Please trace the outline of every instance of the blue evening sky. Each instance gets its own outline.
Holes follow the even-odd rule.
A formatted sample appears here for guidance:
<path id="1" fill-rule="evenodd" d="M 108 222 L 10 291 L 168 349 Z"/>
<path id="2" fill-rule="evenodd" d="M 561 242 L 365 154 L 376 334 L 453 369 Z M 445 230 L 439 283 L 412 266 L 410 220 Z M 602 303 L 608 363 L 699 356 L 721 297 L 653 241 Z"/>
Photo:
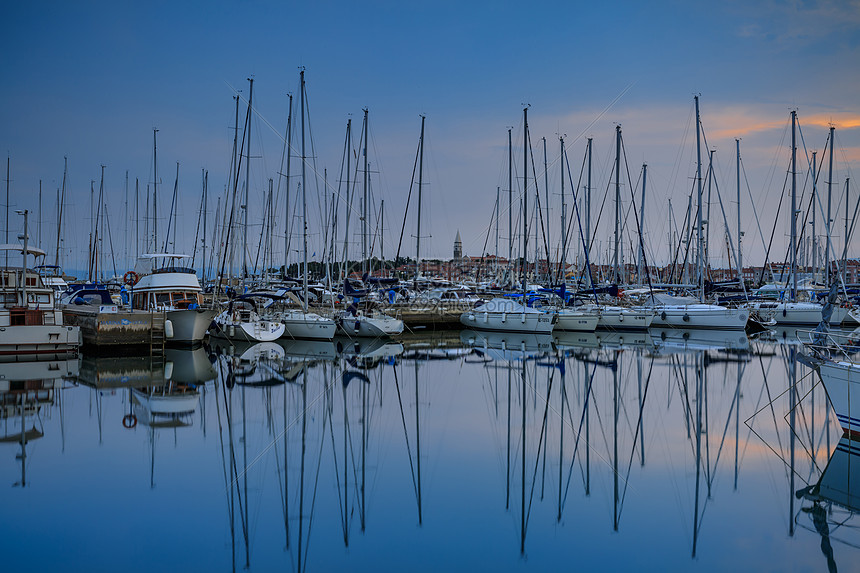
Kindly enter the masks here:
<path id="1" fill-rule="evenodd" d="M 670 214 L 680 226 L 695 173 L 693 94 L 699 94 L 708 145 L 716 150 L 715 174 L 734 241 L 736 236 L 735 137 L 740 137 L 745 173 L 741 212 L 745 262 L 759 264 L 765 254 L 755 217 L 768 241 L 789 163 L 789 112 L 797 108 L 806 150 L 822 153 L 831 121 L 837 129 L 833 184 L 834 246 L 842 252 L 845 183 L 860 163 L 860 2 L 855 1 L 674 2 L 301 2 L 22 2 L 6 5 L 0 29 L 4 84 L 0 109 L 0 145 L 11 163 L 10 205 L 39 213 L 38 190 L 42 181 L 41 245 L 51 253 L 56 249 L 56 206 L 65 155 L 69 163 L 63 232 L 65 265 L 82 268 L 91 224 L 90 185 L 98 193 L 101 165 L 105 165 L 105 194 L 113 250 L 120 275 L 142 239 L 146 224 L 135 225 L 133 205 L 126 212 L 125 176 L 130 175 L 129 203 L 134 204 L 134 178 L 140 180 L 140 203 L 152 178 L 152 128 L 158 127 L 159 242 L 163 241 L 178 161 L 179 170 L 178 238 L 170 250 L 191 252 L 195 238 L 203 169 L 209 170 L 210 219 L 228 184 L 235 90 L 247 99 L 249 77 L 255 77 L 249 220 L 250 252 L 256 256 L 269 177 L 277 181 L 290 92 L 298 109 L 298 69 L 306 68 L 309 117 L 307 155 L 314 156 L 318 179 L 308 170 L 309 249 L 320 257 L 325 221 L 321 212 L 338 187 L 346 120 L 353 119 L 353 145 L 358 147 L 363 107 L 370 111 L 371 192 L 374 212 L 384 199 L 384 255 L 391 258 L 397 247 L 418 141 L 421 114 L 427 115 L 422 256 L 450 257 L 455 233 L 460 230 L 467 255 L 495 252 L 495 227 L 491 223 L 497 187 L 507 188 L 507 129 L 513 128 L 516 194 L 522 192 L 522 106 L 528 103 L 530 134 L 541 194 L 545 194 L 541 137 L 548 145 L 550 208 L 545 214 L 554 259 L 558 248 L 561 207 L 558 136 L 565 135 L 574 185 L 578 181 L 587 137 L 594 137 L 593 219 L 609 189 L 591 257 L 606 260 L 614 221 L 614 125 L 622 124 L 626 159 L 638 206 L 641 164 L 647 163 L 646 242 L 652 262 L 666 262 Z M 711 190 L 711 263 L 727 264 L 725 230 L 716 191 Z M 283 262 L 284 182 L 276 204 L 275 261 Z M 783 259 L 788 229 L 787 196 L 777 227 L 772 259 Z M 806 156 L 800 146 L 798 184 L 804 211 L 809 197 Z M 416 227 L 413 207 L 407 222 L 402 252 L 414 256 Z M 292 186 L 293 205 L 300 173 L 298 124 L 296 119 Z M 350 222 L 350 255 L 361 254 L 355 215 Z M 507 199 L 503 199 L 500 250 L 507 255 Z M 623 209 L 629 210 L 631 189 L 623 174 Z M 860 183 L 852 178 L 849 207 L 853 210 Z M 637 225 L 628 214 L 628 252 Z M 11 234 L 20 232 L 21 220 L 12 211 Z M 344 214 L 341 207 L 338 235 L 342 242 Z M 569 261 L 581 249 L 570 246 Z"/>

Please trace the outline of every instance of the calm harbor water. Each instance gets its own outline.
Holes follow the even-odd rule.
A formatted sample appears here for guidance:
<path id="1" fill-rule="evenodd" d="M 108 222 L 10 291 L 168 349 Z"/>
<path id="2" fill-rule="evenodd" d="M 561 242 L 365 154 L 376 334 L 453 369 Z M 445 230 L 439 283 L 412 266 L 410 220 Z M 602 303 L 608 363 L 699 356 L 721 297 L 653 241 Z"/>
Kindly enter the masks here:
<path id="1" fill-rule="evenodd" d="M 638 334 L 571 334 L 557 339 L 454 332 L 388 341 L 303 342 L 167 351 L 164 357 L 90 357 L 26 364 L 0 364 L 3 404 L 0 479 L 3 518 L 0 523 L 5 571 L 82 570 L 294 571 L 463 570 L 530 571 L 559 570 L 796 571 L 857 570 L 860 536 L 851 507 L 825 498 L 825 491 L 851 491 L 851 466 L 842 459 L 847 446 L 817 376 L 799 360 L 791 331 L 749 341 L 742 333 L 660 331 Z M 816 501 L 804 488 L 825 482 Z"/>

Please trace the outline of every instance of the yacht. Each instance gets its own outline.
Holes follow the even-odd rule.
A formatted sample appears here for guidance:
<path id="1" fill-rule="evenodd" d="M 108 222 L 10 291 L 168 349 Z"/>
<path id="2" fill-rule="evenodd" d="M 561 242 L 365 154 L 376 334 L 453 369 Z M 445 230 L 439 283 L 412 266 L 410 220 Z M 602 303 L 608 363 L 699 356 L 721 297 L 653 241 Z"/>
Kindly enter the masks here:
<path id="1" fill-rule="evenodd" d="M 0 268 L 0 294 L 2 301 L 0 308 L 0 355 L 12 356 L 37 355 L 77 352 L 82 343 L 80 328 L 76 326 L 65 326 L 63 320 L 63 311 L 56 303 L 54 290 L 44 284 L 40 275 L 26 266 L 27 255 L 44 256 L 45 252 L 37 248 L 11 244 L 12 245 L 0 245 L 0 251 L 6 251 L 8 261 L 14 251 L 23 255 L 23 266 L 19 268 L 9 267 Z"/>
<path id="2" fill-rule="evenodd" d="M 131 293 L 132 310 L 140 310 L 165 314 L 165 337 L 168 341 L 183 344 L 193 344 L 202 342 L 207 330 L 216 314 L 215 310 L 205 308 L 201 288 L 194 269 L 182 265 L 191 256 L 180 254 L 161 253 L 140 255 L 133 271 L 127 272 L 123 278 Z"/>

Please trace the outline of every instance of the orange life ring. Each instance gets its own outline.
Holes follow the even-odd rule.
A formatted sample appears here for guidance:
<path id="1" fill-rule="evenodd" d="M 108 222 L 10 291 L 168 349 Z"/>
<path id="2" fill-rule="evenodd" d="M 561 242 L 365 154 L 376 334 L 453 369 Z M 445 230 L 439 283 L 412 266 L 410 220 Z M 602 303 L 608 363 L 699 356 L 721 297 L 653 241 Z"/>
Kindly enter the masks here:
<path id="1" fill-rule="evenodd" d="M 129 286 L 134 286 L 138 282 L 140 278 L 138 274 L 132 270 L 128 270 L 123 276 L 123 283 Z"/>
<path id="2" fill-rule="evenodd" d="M 123 417 L 122 422 L 123 426 L 128 429 L 134 428 L 137 423 L 137 419 L 135 415 L 131 414 L 127 414 L 127 415 Z"/>

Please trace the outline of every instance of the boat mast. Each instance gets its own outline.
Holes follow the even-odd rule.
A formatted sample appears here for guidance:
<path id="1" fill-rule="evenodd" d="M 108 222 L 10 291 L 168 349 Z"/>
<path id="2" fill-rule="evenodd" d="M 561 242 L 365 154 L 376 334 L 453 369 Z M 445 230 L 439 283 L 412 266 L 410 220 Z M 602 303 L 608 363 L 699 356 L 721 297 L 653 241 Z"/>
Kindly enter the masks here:
<path id="1" fill-rule="evenodd" d="M 158 240 L 157 225 L 157 184 L 158 180 L 157 173 L 157 142 L 156 135 L 158 131 L 158 128 L 153 128 L 153 211 L 152 215 L 153 223 L 153 236 L 152 253 L 157 249 Z"/>
<path id="2" fill-rule="evenodd" d="M 696 127 L 697 163 L 697 204 L 698 208 L 697 213 L 697 280 L 700 302 L 704 301 L 704 245 L 702 233 L 703 229 L 702 196 L 701 153 L 701 136 L 699 106 L 699 97 L 694 95 L 695 103 Z"/>
<path id="3" fill-rule="evenodd" d="M 62 224 L 63 208 L 65 197 L 65 192 L 67 176 L 67 157 L 64 157 L 64 170 L 61 191 L 59 199 L 58 210 L 57 237 L 55 259 L 55 265 L 60 266 L 61 262 L 61 234 Z"/>
<path id="4" fill-rule="evenodd" d="M 642 191 L 640 209 L 640 223 L 639 228 L 640 234 L 644 234 L 644 212 L 646 188 L 647 176 L 647 164 L 643 164 L 643 174 Z M 644 240 L 640 236 L 637 270 L 637 280 L 640 285 L 644 285 L 643 278 Z"/>
<path id="5" fill-rule="evenodd" d="M 422 201 L 423 175 L 424 132 L 425 126 L 425 116 L 421 115 L 421 129 L 419 143 L 419 174 L 418 193 L 417 216 L 416 256 L 416 270 L 415 274 L 414 289 L 418 287 L 417 283 L 420 273 L 420 265 L 421 223 Z"/>
<path id="6" fill-rule="evenodd" d="M 816 217 L 814 205 L 817 198 L 817 175 L 816 171 L 817 151 L 813 151 L 812 168 L 812 183 L 813 187 L 812 192 L 812 203 L 813 205 L 811 226 L 812 224 L 812 259 L 811 263 L 812 273 L 812 281 L 814 286 L 816 284 L 817 274 L 817 258 Z"/>
<path id="7" fill-rule="evenodd" d="M 302 210 L 303 232 L 303 301 L 302 306 L 305 313 L 308 309 L 308 281 L 307 240 L 307 222 L 306 199 L 306 159 L 305 136 L 305 92 L 304 67 L 300 72 L 300 91 L 301 125 L 301 150 L 302 158 L 301 162 L 302 178 Z"/>
<path id="8" fill-rule="evenodd" d="M 22 214 L 24 218 L 24 225 L 23 242 L 24 240 L 23 255 L 22 278 L 21 282 L 22 288 L 22 305 L 26 310 L 28 307 L 27 282 L 26 278 L 27 266 L 28 236 L 28 215 L 29 211 L 25 209 L 22 211 L 18 211 L 18 213 Z"/>
<path id="9" fill-rule="evenodd" d="M 285 228 L 284 274 L 285 279 L 287 277 L 288 271 L 289 250 L 290 238 L 290 177 L 291 174 L 290 167 L 292 151 L 290 146 L 291 144 L 291 135 L 292 109 L 293 95 L 288 93 L 289 101 L 289 105 L 285 146 L 286 154 L 286 173 L 284 175 L 286 181 L 285 214 L 284 224 Z"/>
<path id="10" fill-rule="evenodd" d="M 206 285 L 206 248 L 207 226 L 208 186 L 208 170 L 205 169 L 203 179 L 203 218 L 202 249 L 202 278 L 204 289 Z"/>
<path id="11" fill-rule="evenodd" d="M 364 135 L 364 142 L 363 150 L 364 160 L 363 193 L 362 212 L 362 275 L 368 272 L 367 230 L 368 200 L 368 157 L 367 150 L 368 144 L 367 140 L 368 132 L 368 108 L 364 108 Z"/>
<path id="12" fill-rule="evenodd" d="M 559 137 L 560 147 L 560 158 L 561 172 L 560 176 L 561 182 L 561 228 L 562 250 L 560 257 L 561 279 L 563 285 L 566 279 L 566 264 L 567 242 L 566 202 L 564 190 L 564 171 L 566 154 L 563 137 Z"/>
<path id="13" fill-rule="evenodd" d="M 737 244 L 738 268 L 739 275 L 738 279 L 741 285 L 744 285 L 743 272 L 743 265 L 741 245 L 742 244 L 741 217 L 741 195 L 740 172 L 740 163 L 741 159 L 739 143 L 740 139 L 736 138 L 736 154 L 737 176 L 737 227 L 738 231 Z"/>
<path id="14" fill-rule="evenodd" d="M 508 127 L 509 144 L 508 148 L 509 154 L 508 158 L 509 172 L 508 182 L 509 200 L 508 216 L 509 222 L 509 250 L 508 263 L 509 267 L 513 272 L 513 238 L 514 234 L 513 223 L 513 204 L 512 199 L 513 195 L 512 180 L 512 129 Z"/>
<path id="15" fill-rule="evenodd" d="M 252 114 L 253 78 L 248 78 L 249 84 L 249 88 L 248 111 L 246 125 L 247 142 L 248 142 L 246 154 L 246 175 L 244 201 L 242 206 L 243 212 L 243 244 L 242 255 L 243 287 L 245 287 L 248 277 L 247 257 L 248 253 L 248 210 L 249 188 L 251 147 L 251 134 Z"/>
<path id="16" fill-rule="evenodd" d="M 497 279 L 498 271 L 499 243 L 499 224 L 500 192 L 500 188 L 501 187 L 497 186 L 497 193 L 495 209 L 495 248 L 494 271 L 494 275 Z"/>
<path id="17" fill-rule="evenodd" d="M 827 212 L 826 229 L 829 235 L 832 223 L 831 212 L 832 191 L 833 173 L 833 159 L 834 143 L 835 127 L 831 125 L 830 129 L 829 138 L 830 149 L 829 160 L 828 192 L 827 197 Z M 828 247 L 825 251 L 825 275 L 828 287 L 830 284 L 830 241 L 828 241 Z"/>
<path id="18" fill-rule="evenodd" d="M 588 158 L 587 171 L 587 177 L 585 217 L 586 221 L 586 240 L 585 251 L 586 261 L 590 261 L 591 231 L 591 223 L 590 219 L 591 209 L 592 166 L 592 146 L 593 138 L 589 137 L 587 140 L 587 154 Z M 589 286 L 593 289 L 592 275 L 588 271 L 589 282 Z"/>
<path id="19" fill-rule="evenodd" d="M 797 188 L 796 175 L 796 110 L 792 110 L 791 115 L 792 124 L 791 173 L 792 183 L 791 206 L 791 217 L 790 258 L 792 281 L 791 302 L 796 302 L 797 290 L 797 283 L 796 236 L 796 218 L 797 214 L 796 205 L 796 186 Z"/>
<path id="20" fill-rule="evenodd" d="M 523 151 L 524 155 L 523 190 L 523 226 L 524 224 L 523 235 L 522 266 L 521 275 L 523 298 L 522 304 L 526 306 L 526 300 L 527 282 L 526 278 L 527 266 L 527 250 L 528 238 L 527 219 L 528 175 L 528 130 L 527 115 L 528 105 L 524 109 L 524 120 L 523 143 L 524 147 Z"/>
<path id="21" fill-rule="evenodd" d="M 544 160 L 545 184 L 545 205 L 544 207 L 547 213 L 546 222 L 546 239 L 550 241 L 549 198 L 548 173 L 547 150 L 546 139 L 544 136 L 542 139 L 543 144 Z M 548 246 L 546 255 L 547 257 L 547 280 L 549 280 L 550 260 L 550 256 Z M 536 240 L 536 247 L 539 244 Z M 537 264 L 537 256 L 536 258 L 536 266 Z M 538 227 L 536 226 L 536 232 Z"/>
<path id="22" fill-rule="evenodd" d="M 614 240 L 614 259 L 613 263 L 614 271 L 614 282 L 621 282 L 621 275 L 619 263 L 620 223 L 621 216 L 620 205 L 620 158 L 621 136 L 621 126 L 616 124 L 616 150 L 615 173 L 615 217 Z"/>

